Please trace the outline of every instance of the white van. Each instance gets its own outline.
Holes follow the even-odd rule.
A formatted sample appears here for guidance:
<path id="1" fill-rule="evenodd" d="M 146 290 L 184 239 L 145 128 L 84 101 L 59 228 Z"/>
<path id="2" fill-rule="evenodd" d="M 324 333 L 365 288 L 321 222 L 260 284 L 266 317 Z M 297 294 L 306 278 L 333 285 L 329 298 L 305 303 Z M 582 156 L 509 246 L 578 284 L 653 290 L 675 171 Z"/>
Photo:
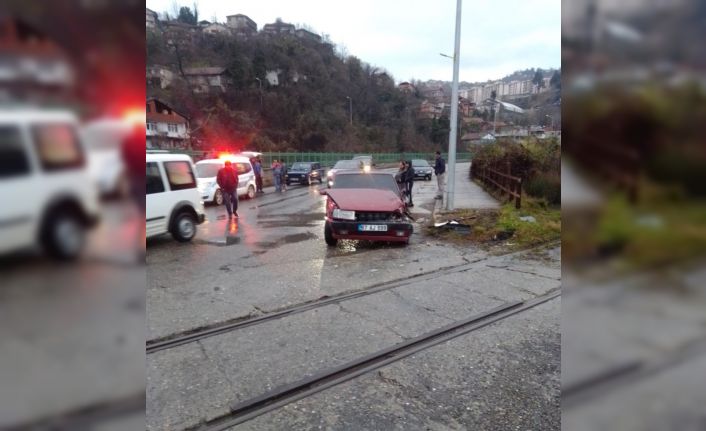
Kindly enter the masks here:
<path id="1" fill-rule="evenodd" d="M 196 235 L 196 225 L 204 222 L 205 216 L 203 205 L 197 186 L 193 163 L 190 156 L 180 154 L 148 153 L 146 157 L 146 232 L 147 238 L 166 233 L 171 233 L 176 240 L 182 242 L 190 241 Z"/>
<path id="2" fill-rule="evenodd" d="M 77 119 L 71 112 L 23 108 L 14 110 L 0 110 L 0 254 L 7 253 L 41 245 L 48 254 L 60 259 L 72 259 L 77 257 L 83 249 L 87 229 L 97 224 L 99 212 L 98 190 L 89 173 L 86 152 L 80 137 Z"/>
<path id="3" fill-rule="evenodd" d="M 212 203 L 218 205 L 223 204 L 224 199 L 216 180 L 218 171 L 223 168 L 226 160 L 230 160 L 239 175 L 238 196 L 244 196 L 250 199 L 254 198 L 256 194 L 256 184 L 254 172 L 249 158 L 245 156 L 225 156 L 218 159 L 208 159 L 202 160 L 196 163 L 196 172 L 198 183 L 198 187 L 204 202 Z"/>

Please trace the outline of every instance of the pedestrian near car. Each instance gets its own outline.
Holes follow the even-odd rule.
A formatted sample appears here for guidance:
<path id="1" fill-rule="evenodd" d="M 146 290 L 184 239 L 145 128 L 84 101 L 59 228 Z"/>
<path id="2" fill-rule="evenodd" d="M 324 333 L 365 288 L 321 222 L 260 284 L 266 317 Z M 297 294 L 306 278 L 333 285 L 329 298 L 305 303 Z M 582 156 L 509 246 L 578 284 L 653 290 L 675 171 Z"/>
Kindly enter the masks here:
<path id="1" fill-rule="evenodd" d="M 286 164 L 283 160 L 281 163 L 281 185 L 282 191 L 287 191 L 287 166 Z"/>
<path id="2" fill-rule="evenodd" d="M 405 181 L 406 186 L 406 190 L 410 207 L 413 207 L 412 191 L 414 182 L 415 173 L 414 169 L 412 165 L 412 160 L 406 162 Z"/>
<path id="3" fill-rule="evenodd" d="M 436 176 L 437 180 L 437 185 L 438 189 L 436 199 L 442 199 L 445 187 L 445 179 L 446 165 L 444 160 L 441 156 L 441 154 L 438 150 L 436 153 L 436 160 L 434 168 L 434 172 Z"/>
<path id="4" fill-rule="evenodd" d="M 273 181 L 275 185 L 275 191 L 277 192 L 281 192 L 282 165 L 276 160 L 275 159 L 271 166 L 272 170 L 273 177 Z"/>
<path id="5" fill-rule="evenodd" d="M 255 177 L 256 183 L 256 193 L 263 193 L 262 169 L 262 165 L 259 158 L 255 158 L 253 161 L 253 169 Z"/>
<path id="6" fill-rule="evenodd" d="M 405 180 L 406 164 L 404 161 L 400 161 L 398 171 L 395 175 L 395 179 L 402 194 L 404 195 L 405 189 Z"/>
<path id="7" fill-rule="evenodd" d="M 220 169 L 217 174 L 217 183 L 222 192 L 227 213 L 229 219 L 232 217 L 238 218 L 237 210 L 238 206 L 237 190 L 238 186 L 238 174 L 235 169 L 234 169 L 230 160 L 226 160 L 223 168 Z"/>

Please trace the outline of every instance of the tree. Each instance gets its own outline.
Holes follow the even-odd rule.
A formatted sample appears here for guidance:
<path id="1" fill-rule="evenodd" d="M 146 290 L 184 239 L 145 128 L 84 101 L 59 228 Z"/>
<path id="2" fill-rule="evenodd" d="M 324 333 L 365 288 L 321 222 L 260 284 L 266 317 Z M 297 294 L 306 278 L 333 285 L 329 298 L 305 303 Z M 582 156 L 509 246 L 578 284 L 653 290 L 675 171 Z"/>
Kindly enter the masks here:
<path id="1" fill-rule="evenodd" d="M 550 81 L 550 85 L 555 88 L 560 90 L 561 88 L 561 76 L 558 70 L 553 73 L 553 74 Z"/>
<path id="2" fill-rule="evenodd" d="M 197 16 L 193 14 L 189 7 L 184 6 L 180 8 L 178 18 L 177 16 L 177 21 L 188 24 L 195 25 L 197 24 Z"/>

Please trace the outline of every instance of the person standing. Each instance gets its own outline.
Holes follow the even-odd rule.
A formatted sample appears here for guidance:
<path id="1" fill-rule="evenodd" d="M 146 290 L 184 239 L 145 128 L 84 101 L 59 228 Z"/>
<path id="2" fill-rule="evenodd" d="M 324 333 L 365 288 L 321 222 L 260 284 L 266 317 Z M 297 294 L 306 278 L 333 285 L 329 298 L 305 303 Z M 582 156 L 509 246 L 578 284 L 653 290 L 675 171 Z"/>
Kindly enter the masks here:
<path id="1" fill-rule="evenodd" d="M 415 172 L 413 168 L 411 160 L 406 162 L 405 181 L 406 185 L 406 189 L 409 202 L 409 207 L 413 207 L 412 191 L 413 187 Z"/>
<path id="2" fill-rule="evenodd" d="M 257 193 L 264 193 L 263 189 L 262 172 L 262 166 L 261 161 L 259 157 L 253 159 L 253 169 L 256 181 L 256 189 Z"/>
<path id="3" fill-rule="evenodd" d="M 217 178 L 217 183 L 221 190 L 223 195 L 226 209 L 229 219 L 232 217 L 238 218 L 237 210 L 238 206 L 237 192 L 238 184 L 238 174 L 232 166 L 231 160 L 226 160 L 223 168 L 218 171 Z"/>
<path id="4" fill-rule="evenodd" d="M 401 160 L 399 164 L 398 172 L 395 175 L 395 179 L 402 194 L 404 196 L 406 189 L 405 178 L 406 164 L 405 162 Z"/>
<path id="5" fill-rule="evenodd" d="M 281 192 L 282 165 L 277 161 L 279 160 L 274 160 L 271 167 L 272 169 L 273 179 L 275 186 L 275 191 L 277 192 Z"/>
<path id="6" fill-rule="evenodd" d="M 282 178 L 280 181 L 282 184 L 282 191 L 285 192 L 287 191 L 287 164 L 282 159 Z"/>
<path id="7" fill-rule="evenodd" d="M 438 150 L 436 153 L 436 160 L 434 168 L 434 172 L 436 176 L 438 189 L 436 199 L 442 199 L 444 191 L 445 183 L 445 177 L 446 165 L 444 160 L 441 156 L 441 154 Z"/>

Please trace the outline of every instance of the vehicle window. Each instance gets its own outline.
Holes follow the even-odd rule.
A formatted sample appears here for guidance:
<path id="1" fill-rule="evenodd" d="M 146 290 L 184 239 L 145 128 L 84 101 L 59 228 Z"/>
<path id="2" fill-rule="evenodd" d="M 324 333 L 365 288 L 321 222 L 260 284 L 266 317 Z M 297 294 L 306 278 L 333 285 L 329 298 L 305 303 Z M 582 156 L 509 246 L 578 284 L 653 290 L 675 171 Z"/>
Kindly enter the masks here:
<path id="1" fill-rule="evenodd" d="M 245 174 L 251 171 L 252 169 L 250 164 L 246 163 L 234 163 L 235 166 L 239 175 Z"/>
<path id="2" fill-rule="evenodd" d="M 171 190 L 180 190 L 194 188 L 196 187 L 196 181 L 189 162 L 183 161 L 176 161 L 172 162 L 165 162 L 164 165 Z"/>
<path id="3" fill-rule="evenodd" d="M 0 178 L 8 178 L 30 174 L 30 166 L 28 156 L 23 146 L 21 133 L 19 128 L 12 126 L 0 126 Z"/>
<path id="4" fill-rule="evenodd" d="M 33 127 L 33 133 L 38 156 L 43 169 L 47 171 L 53 171 L 79 168 L 84 166 L 85 160 L 77 135 L 74 129 L 70 124 L 47 124 L 37 125 Z"/>
<path id="5" fill-rule="evenodd" d="M 309 170 L 311 165 L 308 163 L 297 162 L 293 164 L 291 169 L 294 170 Z"/>
<path id="6" fill-rule="evenodd" d="M 412 160 L 412 166 L 415 167 L 428 167 L 430 166 L 426 160 Z"/>
<path id="7" fill-rule="evenodd" d="M 350 160 L 342 160 L 338 162 L 334 165 L 334 169 L 359 169 L 360 165 L 358 161 Z"/>
<path id="8" fill-rule="evenodd" d="M 146 164 L 146 194 L 160 193 L 165 191 L 164 186 L 157 163 L 152 162 Z"/>
<path id="9" fill-rule="evenodd" d="M 313 165 L 313 169 L 316 170 L 320 169 L 320 164 L 318 163 L 314 163 Z"/>
<path id="10" fill-rule="evenodd" d="M 203 163 L 195 165 L 196 170 L 196 174 L 198 178 L 207 178 L 216 177 L 219 171 L 222 167 L 222 165 L 215 163 Z"/>
<path id="11" fill-rule="evenodd" d="M 390 190 L 396 193 L 399 193 L 399 188 L 392 175 L 384 174 L 343 174 L 341 175 L 337 175 L 333 188 L 362 188 L 385 189 Z"/>

